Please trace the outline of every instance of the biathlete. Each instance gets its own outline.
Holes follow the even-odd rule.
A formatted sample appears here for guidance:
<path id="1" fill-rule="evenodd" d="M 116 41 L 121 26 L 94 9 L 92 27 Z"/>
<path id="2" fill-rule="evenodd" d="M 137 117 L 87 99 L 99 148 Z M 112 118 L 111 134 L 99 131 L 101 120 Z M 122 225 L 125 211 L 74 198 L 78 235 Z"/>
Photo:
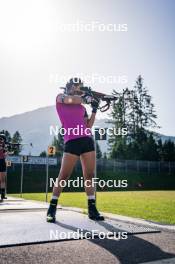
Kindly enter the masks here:
<path id="1" fill-rule="evenodd" d="M 64 135 L 64 151 L 60 171 L 57 179 L 53 189 L 53 193 L 47 213 L 47 222 L 52 222 L 52 223 L 56 221 L 56 210 L 58 199 L 63 189 L 60 183 L 63 179 L 64 181 L 68 180 L 73 170 L 75 165 L 80 157 L 84 180 L 89 183 L 85 186 L 85 190 L 87 195 L 88 203 L 88 215 L 90 219 L 97 221 L 105 219 L 98 211 L 96 207 L 95 198 L 95 191 L 94 187 L 92 183 L 92 178 L 94 177 L 95 163 L 95 150 L 94 141 L 90 129 L 93 125 L 95 120 L 96 113 L 99 105 L 99 102 L 93 100 L 93 98 L 85 94 L 82 96 L 77 95 L 77 92 L 80 91 L 80 88 L 83 84 L 79 78 L 72 78 L 66 85 L 66 90 L 64 94 L 59 94 L 56 99 L 56 106 L 57 112 L 61 122 L 62 126 L 65 130 L 70 132 Z M 85 108 L 82 104 L 84 103 L 90 103 L 92 108 L 92 113 L 89 119 Z M 81 133 L 79 135 L 75 135 L 72 130 L 67 129 L 70 128 L 76 128 L 78 125 L 81 129 Z"/>
<path id="2" fill-rule="evenodd" d="M 0 189 L 1 201 L 3 201 L 3 199 L 7 199 L 6 195 L 5 197 L 5 193 L 6 181 L 5 183 L 6 175 L 6 164 L 5 160 L 7 153 L 5 149 L 6 138 L 4 134 L 0 134 Z"/>

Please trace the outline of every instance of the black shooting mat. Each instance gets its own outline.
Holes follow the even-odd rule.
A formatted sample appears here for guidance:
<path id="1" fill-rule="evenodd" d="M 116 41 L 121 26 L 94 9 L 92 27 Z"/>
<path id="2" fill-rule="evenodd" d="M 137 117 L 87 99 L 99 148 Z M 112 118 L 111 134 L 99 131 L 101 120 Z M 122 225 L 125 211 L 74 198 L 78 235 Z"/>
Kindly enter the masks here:
<path id="1" fill-rule="evenodd" d="M 105 221 L 96 222 L 89 219 L 87 215 L 80 213 L 72 211 L 64 210 L 57 210 L 57 219 L 56 223 L 46 223 L 46 211 L 25 211 L 19 211 L 7 212 L 0 213 L 0 247 L 1 247 L 30 244 L 45 243 L 60 241 L 70 240 L 75 239 L 81 239 L 87 237 L 99 238 L 98 234 L 102 233 L 113 237 L 114 235 L 120 237 L 122 232 L 127 232 L 127 235 L 141 234 L 148 233 L 154 233 L 161 232 L 155 229 L 137 224 L 126 223 L 121 221 L 115 220 L 106 219 Z M 91 235 L 94 234 L 94 237 Z"/>

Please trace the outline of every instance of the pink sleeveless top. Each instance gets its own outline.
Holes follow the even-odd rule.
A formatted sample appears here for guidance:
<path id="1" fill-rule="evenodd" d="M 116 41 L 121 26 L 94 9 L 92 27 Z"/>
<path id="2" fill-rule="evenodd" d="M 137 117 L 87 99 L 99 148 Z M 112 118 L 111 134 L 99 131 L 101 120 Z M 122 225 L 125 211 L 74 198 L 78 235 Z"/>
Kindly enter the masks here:
<path id="1" fill-rule="evenodd" d="M 64 134 L 66 131 L 66 134 L 64 136 L 64 142 L 66 143 L 67 141 L 83 137 L 91 137 L 92 135 L 90 129 L 84 130 L 87 128 L 85 122 L 84 118 L 86 110 L 84 106 L 80 104 L 70 104 L 58 103 L 57 101 L 56 106 L 57 112 L 61 122 L 62 126 L 64 129 Z M 78 126 L 78 130 L 77 128 Z"/>

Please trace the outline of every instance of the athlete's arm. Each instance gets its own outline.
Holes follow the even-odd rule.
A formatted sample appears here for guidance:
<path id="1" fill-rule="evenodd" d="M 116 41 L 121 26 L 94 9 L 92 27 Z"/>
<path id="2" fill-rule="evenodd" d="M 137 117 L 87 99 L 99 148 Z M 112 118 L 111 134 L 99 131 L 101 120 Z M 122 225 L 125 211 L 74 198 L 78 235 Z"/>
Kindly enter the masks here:
<path id="1" fill-rule="evenodd" d="M 87 128 L 88 116 L 87 111 L 85 110 L 84 118 L 86 126 Z"/>
<path id="2" fill-rule="evenodd" d="M 59 94 L 56 99 L 56 102 L 60 103 L 69 104 L 79 104 L 83 103 L 83 101 L 82 97 L 77 95 L 71 96 L 72 95 Z"/>
<path id="3" fill-rule="evenodd" d="M 91 104 L 92 109 L 92 113 L 90 119 L 88 119 L 87 123 L 87 127 L 92 128 L 93 124 L 94 124 L 95 120 L 96 113 L 99 106 L 99 101 L 97 102 L 98 101 L 93 101 Z"/>
<path id="4" fill-rule="evenodd" d="M 86 109 L 85 111 L 84 119 L 85 121 L 86 127 L 91 128 L 92 128 L 93 125 L 95 120 L 95 113 L 92 113 L 90 118 L 88 118 L 88 115 Z"/>
<path id="5" fill-rule="evenodd" d="M 87 123 L 86 123 L 88 128 L 92 128 L 93 124 L 94 124 L 95 120 L 96 113 L 93 113 L 93 111 L 89 119 L 87 119 Z"/>

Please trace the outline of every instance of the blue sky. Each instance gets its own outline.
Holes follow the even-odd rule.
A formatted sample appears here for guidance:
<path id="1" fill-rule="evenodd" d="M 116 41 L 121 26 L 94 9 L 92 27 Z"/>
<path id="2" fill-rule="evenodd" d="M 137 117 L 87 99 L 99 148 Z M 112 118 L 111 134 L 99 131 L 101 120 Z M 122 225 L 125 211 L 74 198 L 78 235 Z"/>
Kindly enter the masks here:
<path id="1" fill-rule="evenodd" d="M 120 90 L 127 86 L 131 88 L 139 74 L 143 76 L 144 82 L 153 98 L 156 107 L 158 118 L 158 123 L 161 127 L 159 132 L 169 135 L 175 135 L 175 127 L 172 116 L 175 109 L 174 105 L 175 91 L 174 87 L 175 79 L 174 71 L 175 67 L 175 42 L 174 25 L 175 1 L 171 0 L 108 0 L 83 1 L 77 0 L 72 1 L 50 0 L 7 0 L 0 2 L 0 81 L 2 101 L 1 99 L 0 117 L 21 113 L 45 106 L 54 104 L 56 95 L 60 92 L 59 87 L 64 85 L 64 82 L 58 82 L 58 77 L 71 76 L 79 74 L 83 76 L 97 74 L 101 76 L 127 76 L 128 84 L 116 83 L 87 83 L 97 90 L 109 93 L 114 89 Z M 85 24 L 94 21 L 106 24 L 127 24 L 128 32 L 59 32 L 59 25 L 74 23 L 78 20 Z M 105 117 L 99 113 L 98 118 Z"/>

